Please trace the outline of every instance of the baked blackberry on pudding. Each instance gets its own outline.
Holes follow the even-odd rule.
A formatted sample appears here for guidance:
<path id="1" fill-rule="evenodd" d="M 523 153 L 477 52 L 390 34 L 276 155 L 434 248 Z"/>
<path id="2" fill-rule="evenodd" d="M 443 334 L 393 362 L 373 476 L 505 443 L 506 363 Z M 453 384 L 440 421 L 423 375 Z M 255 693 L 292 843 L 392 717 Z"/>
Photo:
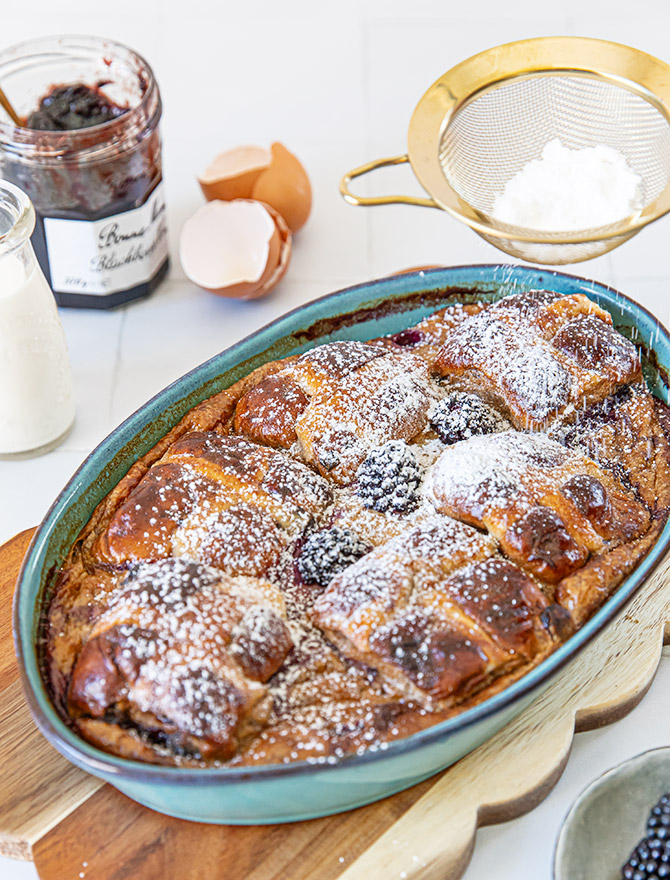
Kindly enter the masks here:
<path id="1" fill-rule="evenodd" d="M 45 662 L 50 690 L 59 712 L 85 738 L 112 753 L 151 762 L 187 765 L 275 763 L 302 759 L 322 760 L 373 747 L 434 724 L 497 693 L 543 660 L 591 616 L 657 541 L 670 501 L 669 410 L 645 388 L 637 348 L 613 329 L 610 316 L 585 296 L 533 290 L 487 305 L 447 307 L 400 334 L 366 342 L 333 342 L 264 367 L 195 408 L 127 474 L 96 510 L 58 574 L 46 615 Z"/>

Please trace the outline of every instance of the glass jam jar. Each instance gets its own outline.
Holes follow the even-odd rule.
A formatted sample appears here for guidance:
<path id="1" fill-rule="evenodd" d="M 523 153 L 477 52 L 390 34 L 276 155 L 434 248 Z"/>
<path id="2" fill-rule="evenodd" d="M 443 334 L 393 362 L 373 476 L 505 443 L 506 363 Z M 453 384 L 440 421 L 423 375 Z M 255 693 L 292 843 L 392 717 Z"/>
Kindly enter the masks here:
<path id="1" fill-rule="evenodd" d="M 37 38 L 0 51 L 0 83 L 19 116 L 25 121 L 57 87 L 83 84 L 109 100 L 121 113 L 108 121 L 86 127 L 55 131 L 16 127 L 0 108 L 0 175 L 20 187 L 34 203 L 37 218 L 32 246 L 59 305 L 107 309 L 149 295 L 169 270 L 165 202 L 162 181 L 161 142 L 158 128 L 162 110 L 160 93 L 151 68 L 141 56 L 123 45 L 99 38 L 80 36 Z"/>
<path id="2" fill-rule="evenodd" d="M 73 423 L 75 411 L 72 377 L 65 339 L 54 298 L 36 259 L 29 239 L 36 223 L 32 204 L 25 194 L 12 184 L 0 180 L 0 458 L 26 457 L 46 452 L 63 440 Z"/>

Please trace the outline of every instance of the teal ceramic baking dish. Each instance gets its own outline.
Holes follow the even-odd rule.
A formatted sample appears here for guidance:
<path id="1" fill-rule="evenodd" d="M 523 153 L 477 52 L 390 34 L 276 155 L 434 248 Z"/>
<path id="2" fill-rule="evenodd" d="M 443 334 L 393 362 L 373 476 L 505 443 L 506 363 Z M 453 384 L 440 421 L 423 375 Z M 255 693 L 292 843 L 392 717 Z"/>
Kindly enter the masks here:
<path id="1" fill-rule="evenodd" d="M 654 548 L 602 609 L 574 636 L 545 661 L 507 689 L 459 715 L 379 749 L 323 763 L 300 762 L 271 766 L 198 769 L 154 766 L 112 756 L 83 741 L 58 717 L 42 681 L 39 664 L 39 611 L 52 576 L 96 506 L 139 456 L 148 451 L 193 405 L 229 385 L 263 363 L 335 339 L 366 339 L 399 331 L 448 302 L 495 299 L 511 292 L 547 287 L 565 294 L 583 292 L 611 313 L 615 326 L 642 348 L 646 378 L 654 393 L 667 402 L 670 338 L 666 329 L 647 311 L 613 289 L 574 276 L 520 266 L 477 265 L 416 272 L 370 282 L 325 296 L 283 316 L 210 360 L 166 388 L 123 423 L 92 452 L 55 501 L 35 535 L 21 571 L 14 606 L 15 639 L 28 703 L 39 729 L 64 756 L 83 769 L 107 781 L 142 804 L 169 815 L 211 823 L 252 824 L 303 820 L 350 809 L 392 794 L 442 770 L 478 746 L 526 708 L 558 673 L 626 604 L 662 558 L 670 542 L 670 523 Z"/>

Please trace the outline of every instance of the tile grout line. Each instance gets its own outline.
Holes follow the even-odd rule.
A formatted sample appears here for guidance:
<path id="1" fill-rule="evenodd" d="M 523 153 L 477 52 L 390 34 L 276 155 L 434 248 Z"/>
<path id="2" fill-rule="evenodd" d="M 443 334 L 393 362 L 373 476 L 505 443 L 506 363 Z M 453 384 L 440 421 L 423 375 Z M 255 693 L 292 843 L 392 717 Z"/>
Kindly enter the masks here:
<path id="1" fill-rule="evenodd" d="M 114 406 L 114 402 L 119 380 L 121 363 L 121 355 L 124 331 L 127 319 L 128 307 L 123 308 L 118 331 L 117 342 L 111 374 L 108 411 L 107 416 L 109 425 L 112 421 Z"/>
<path id="2" fill-rule="evenodd" d="M 372 100 L 371 89 L 371 72 L 370 68 L 371 60 L 370 42 L 371 38 L 370 27 L 370 20 L 366 17 L 360 19 L 361 37 L 361 50 L 363 56 L 361 60 L 362 86 L 364 97 L 364 104 L 366 127 L 363 138 L 368 156 L 370 152 L 371 140 L 369 126 L 369 121 L 371 117 Z M 366 266 L 368 277 L 373 275 L 373 235 L 371 211 L 365 208 L 366 258 Z M 370 194 L 367 179 L 364 183 L 364 194 Z"/>

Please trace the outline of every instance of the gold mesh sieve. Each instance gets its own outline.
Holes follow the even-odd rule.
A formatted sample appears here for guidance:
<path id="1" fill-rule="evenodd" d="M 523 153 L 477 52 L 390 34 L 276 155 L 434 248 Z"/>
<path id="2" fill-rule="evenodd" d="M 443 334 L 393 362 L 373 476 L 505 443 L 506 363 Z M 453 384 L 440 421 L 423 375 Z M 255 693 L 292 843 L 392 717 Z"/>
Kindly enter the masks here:
<path id="1" fill-rule="evenodd" d="M 628 46 L 593 39 L 561 37 L 532 39 L 500 46 L 479 54 L 454 67 L 432 85 L 417 105 L 410 123 L 407 155 L 372 161 L 344 176 L 339 187 L 345 199 L 354 205 L 408 204 L 442 208 L 467 224 L 491 244 L 508 253 L 531 262 L 561 264 L 590 259 L 618 246 L 652 221 L 670 211 L 670 65 Z M 641 204 L 630 216 L 596 228 L 558 232 L 508 225 L 496 219 L 492 211 L 507 182 L 529 162 L 540 157 L 546 144 L 556 138 L 572 150 L 603 145 L 617 149 L 641 180 Z M 350 181 L 378 167 L 408 162 L 430 197 L 419 199 L 409 196 L 361 197 L 350 192 Z"/>

